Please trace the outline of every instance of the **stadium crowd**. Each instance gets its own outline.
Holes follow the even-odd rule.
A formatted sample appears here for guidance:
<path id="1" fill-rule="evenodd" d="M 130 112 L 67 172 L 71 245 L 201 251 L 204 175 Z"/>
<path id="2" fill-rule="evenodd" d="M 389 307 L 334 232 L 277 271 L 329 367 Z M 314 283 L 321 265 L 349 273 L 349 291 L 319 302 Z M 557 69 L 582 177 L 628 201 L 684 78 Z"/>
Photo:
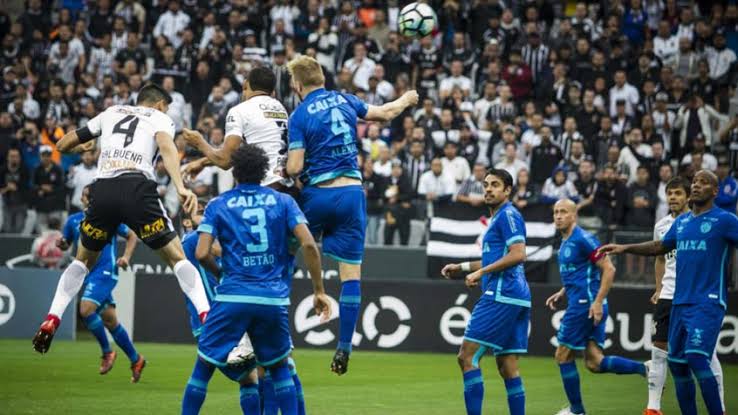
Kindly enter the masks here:
<path id="1" fill-rule="evenodd" d="M 260 0 L 95 0 L 31 0 L 14 16 L 0 10 L 0 153 L 3 232 L 34 234 L 58 227 L 67 213 L 81 210 L 81 190 L 95 178 L 96 154 L 68 155 L 58 153 L 54 143 L 110 105 L 134 104 L 137 90 L 148 81 L 161 84 L 174 98 L 169 110 L 179 135 L 175 139 L 183 163 L 200 156 L 179 134 L 184 127 L 197 128 L 214 146 L 223 143 L 225 115 L 240 100 L 242 80 L 252 67 L 272 67 L 277 79 L 275 95 L 290 112 L 300 101 L 291 90 L 286 63 L 300 53 L 315 57 L 323 67 L 329 88 L 355 93 L 370 104 L 380 105 L 410 89 L 418 89 L 422 104 L 388 124 L 362 123 L 357 126 L 363 150 L 362 161 L 369 217 L 368 243 L 392 243 L 396 232 L 402 245 L 409 242 L 411 221 L 432 214 L 432 203 L 483 204 L 482 180 L 487 166 L 505 168 L 516 180 L 513 202 L 522 211 L 567 197 L 576 201 L 583 226 L 652 230 L 655 222 L 667 213 L 664 185 L 675 174 L 690 176 L 700 168 L 716 171 L 721 180 L 718 205 L 735 212 L 738 198 L 738 120 L 734 100 L 738 75 L 738 7 L 735 2 L 709 2 L 645 0 L 574 2 L 539 0 L 432 0 L 442 31 L 418 40 L 398 35 L 398 14 L 405 1 Z M 218 195 L 233 185 L 231 173 L 210 166 L 188 184 L 200 197 Z M 180 204 L 161 162 L 157 166 L 159 190 L 169 215 L 177 218 Z"/>

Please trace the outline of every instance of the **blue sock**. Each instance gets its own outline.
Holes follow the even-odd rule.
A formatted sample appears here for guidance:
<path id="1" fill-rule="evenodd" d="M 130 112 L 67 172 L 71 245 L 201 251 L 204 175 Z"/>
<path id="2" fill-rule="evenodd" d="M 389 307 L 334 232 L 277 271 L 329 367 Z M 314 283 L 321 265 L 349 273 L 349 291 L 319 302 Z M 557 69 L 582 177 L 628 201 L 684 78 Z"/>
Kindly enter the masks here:
<path id="1" fill-rule="evenodd" d="M 244 415 L 261 415 L 261 410 L 259 398 L 259 388 L 257 384 L 245 385 L 247 386 L 241 385 L 240 388 L 240 405 Z"/>
<path id="2" fill-rule="evenodd" d="M 560 363 L 559 366 L 560 372 L 565 392 L 570 404 L 570 408 L 571 412 L 579 414 L 584 414 L 584 409 L 581 396 L 580 381 L 575 361 L 570 361 L 572 362 Z"/>
<path id="3" fill-rule="evenodd" d="M 628 374 L 639 374 L 645 377 L 645 366 L 643 363 L 617 356 L 605 356 L 600 363 L 600 372 L 603 373 Z"/>
<path id="4" fill-rule="evenodd" d="M 521 377 L 511 378 L 504 381 L 507 393 L 507 397 L 510 415 L 525 415 L 525 393 Z"/>
<path id="5" fill-rule="evenodd" d="M 111 352 L 111 348 L 109 343 L 103 322 L 99 315 L 96 313 L 92 313 L 92 314 L 84 318 L 84 322 L 89 331 L 94 335 L 98 342 L 102 350 L 103 354 Z"/>
<path id="6" fill-rule="evenodd" d="M 344 350 L 350 353 L 352 349 L 352 340 L 359 314 L 361 302 L 361 289 L 359 280 L 349 280 L 342 283 L 342 288 L 339 301 L 339 313 L 340 325 L 338 349 Z"/>
<path id="7" fill-rule="evenodd" d="M 263 378 L 260 378 L 259 381 L 258 385 L 258 389 L 260 404 L 260 408 L 264 408 L 264 382 Z"/>
<path id="8" fill-rule="evenodd" d="M 197 359 L 191 376 L 186 386 L 182 403 L 182 415 L 198 414 L 202 406 L 206 396 L 208 383 L 214 373 L 215 367 L 199 359 Z"/>
<path id="9" fill-rule="evenodd" d="M 127 332 L 120 323 L 111 332 L 112 337 L 118 346 L 123 350 L 133 364 L 139 360 L 139 356 L 132 342 L 129 337 Z"/>
<path id="10" fill-rule="evenodd" d="M 477 368 L 463 373 L 464 391 L 464 397 L 467 415 L 481 415 L 483 402 L 484 390 L 483 378 L 480 369 Z"/>
<path id="11" fill-rule="evenodd" d="M 687 355 L 688 364 L 699 384 L 702 392 L 703 399 L 710 415 L 722 415 L 723 413 L 718 384 L 713 372 L 710 367 L 710 358 L 699 354 L 691 353 Z"/>
<path id="12" fill-rule="evenodd" d="M 306 415 L 305 406 L 304 393 L 302 387 L 301 382 L 297 373 L 296 366 L 294 361 L 291 357 L 287 359 L 290 367 L 290 372 L 295 386 L 297 398 L 297 415 Z"/>
<path id="13" fill-rule="evenodd" d="M 274 387 L 274 394 L 282 415 L 297 415 L 297 399 L 295 385 L 291 375 L 287 364 L 283 364 L 277 367 L 273 367 L 269 369 Z"/>
<path id="14" fill-rule="evenodd" d="M 669 365 L 674 381 L 677 398 L 682 415 L 697 415 L 696 396 L 696 389 L 689 368 L 688 364 L 669 361 Z"/>
<path id="15" fill-rule="evenodd" d="M 263 411 L 263 415 L 277 415 L 279 410 L 278 403 L 277 403 L 275 394 L 274 387 L 271 376 L 268 371 L 266 372 L 263 381 L 263 390 L 263 400 L 262 405 Z"/>

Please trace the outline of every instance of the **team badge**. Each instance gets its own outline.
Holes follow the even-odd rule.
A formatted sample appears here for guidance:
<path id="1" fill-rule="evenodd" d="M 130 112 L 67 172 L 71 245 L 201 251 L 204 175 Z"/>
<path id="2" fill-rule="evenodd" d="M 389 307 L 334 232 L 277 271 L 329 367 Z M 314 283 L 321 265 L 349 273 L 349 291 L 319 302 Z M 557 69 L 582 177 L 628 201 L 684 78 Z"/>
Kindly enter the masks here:
<path id="1" fill-rule="evenodd" d="M 707 233 L 711 231 L 712 226 L 710 222 L 703 222 L 700 227 L 700 229 L 702 233 Z"/>
<path id="2" fill-rule="evenodd" d="M 569 257 L 571 256 L 571 251 L 569 247 L 567 247 L 564 252 L 564 256 L 568 258 Z"/>

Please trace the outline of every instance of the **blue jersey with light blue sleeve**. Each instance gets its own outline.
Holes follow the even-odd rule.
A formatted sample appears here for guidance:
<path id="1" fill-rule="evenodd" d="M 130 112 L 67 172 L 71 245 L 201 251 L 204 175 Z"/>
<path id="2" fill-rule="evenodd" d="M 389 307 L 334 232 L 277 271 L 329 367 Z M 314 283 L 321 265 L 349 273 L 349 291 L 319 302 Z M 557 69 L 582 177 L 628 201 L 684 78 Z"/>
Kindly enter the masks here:
<path id="1" fill-rule="evenodd" d="M 256 304 L 285 306 L 289 304 L 290 282 L 284 277 L 286 269 L 291 265 L 291 256 L 288 250 L 288 239 L 297 225 L 308 222 L 292 197 L 258 185 L 244 184 L 224 193 L 209 202 L 198 231 L 212 234 L 221 243 L 223 276 L 217 289 L 215 300 L 223 302 L 239 302 Z"/>
<path id="2" fill-rule="evenodd" d="M 526 230 L 524 221 L 519 211 L 508 201 L 503 204 L 493 218 L 483 238 L 482 265 L 484 267 L 497 261 L 507 254 L 510 246 L 517 243 L 526 243 Z M 498 302 L 517 305 L 527 307 L 531 306 L 530 290 L 525 277 L 524 264 L 521 263 L 515 266 L 496 273 L 488 273 L 483 276 L 482 287 L 484 294 L 481 299 L 493 299 Z"/>
<path id="3" fill-rule="evenodd" d="M 562 282 L 565 288 L 569 307 L 580 305 L 588 308 L 595 299 L 600 288 L 600 270 L 596 263 L 603 257 L 597 254 L 597 249 L 600 245 L 599 241 L 590 233 L 576 225 L 569 238 L 563 240 L 558 254 L 559 270 Z"/>
<path id="4" fill-rule="evenodd" d="M 731 257 L 731 250 L 738 242 L 738 216 L 715 206 L 708 211 L 696 216 L 691 211 L 678 217 L 661 241 L 667 249 L 676 249 L 676 274 L 675 291 L 673 301 L 673 305 L 717 303 L 726 308 L 728 267 Z"/>
<path id="5" fill-rule="evenodd" d="M 362 179 L 357 160 L 358 153 L 356 127 L 357 119 L 365 117 L 368 110 L 368 105 L 355 96 L 321 88 L 309 93 L 291 115 L 289 122 L 289 150 L 305 149 L 305 160 L 301 181 L 307 185 L 313 185 L 342 176 Z"/>
<path id="6" fill-rule="evenodd" d="M 108 272 L 113 278 L 117 280 L 117 248 L 115 238 L 110 243 L 106 245 L 100 253 L 98 260 L 94 267 L 91 269 L 89 274 L 93 274 L 101 272 Z M 73 250 L 76 250 L 80 234 L 80 224 L 84 218 L 84 212 L 79 212 L 69 216 L 66 222 L 62 232 L 64 239 L 72 245 Z M 117 230 L 117 234 L 122 237 L 126 238 L 130 229 L 125 224 L 120 224 Z"/>

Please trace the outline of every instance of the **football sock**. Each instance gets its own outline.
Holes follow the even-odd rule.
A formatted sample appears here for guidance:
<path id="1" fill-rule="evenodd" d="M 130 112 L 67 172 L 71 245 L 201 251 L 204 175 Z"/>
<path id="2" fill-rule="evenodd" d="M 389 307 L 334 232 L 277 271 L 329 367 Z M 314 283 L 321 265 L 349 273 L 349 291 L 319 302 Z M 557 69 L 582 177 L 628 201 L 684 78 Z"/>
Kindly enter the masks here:
<path id="1" fill-rule="evenodd" d="M 139 356 L 127 332 L 120 323 L 111 331 L 112 337 L 118 346 L 123 350 L 132 363 L 138 362 Z"/>
<path id="2" fill-rule="evenodd" d="M 274 394 L 282 415 L 297 415 L 297 401 L 295 385 L 290 372 L 288 365 L 283 364 L 277 367 L 273 367 L 269 369 L 274 387 Z"/>
<path id="3" fill-rule="evenodd" d="M 724 397 L 723 373 L 722 368 L 717 356 L 717 352 L 714 352 L 710 364 L 710 368 L 713 373 L 718 384 L 721 402 L 724 411 L 725 410 Z"/>
<path id="4" fill-rule="evenodd" d="M 304 394 L 300 379 L 297 373 L 295 361 L 290 357 L 288 360 L 288 364 L 290 368 L 290 372 L 295 386 L 297 398 L 297 415 L 305 415 L 305 405 Z"/>
<path id="5" fill-rule="evenodd" d="M 97 340 L 101 348 L 103 354 L 111 352 L 111 348 L 109 343 L 103 322 L 99 315 L 97 313 L 93 313 L 83 319 L 86 327 L 93 334 Z"/>
<path id="6" fill-rule="evenodd" d="M 603 373 L 628 374 L 639 374 L 645 376 L 646 372 L 645 366 L 643 363 L 624 358 L 617 356 L 605 356 L 600 363 L 600 372 Z"/>
<path id="7" fill-rule="evenodd" d="M 279 407 L 276 398 L 275 394 L 274 387 L 271 376 L 267 370 L 263 379 L 263 386 L 262 405 L 263 411 L 263 415 L 278 415 Z"/>
<path id="8" fill-rule="evenodd" d="M 687 356 L 688 364 L 697 379 L 702 393 L 703 399 L 710 415 L 722 415 L 723 411 L 718 383 L 710 367 L 710 362 L 706 356 L 690 352 Z"/>
<path id="9" fill-rule="evenodd" d="M 173 268 L 181 289 L 194 305 L 199 315 L 205 312 L 209 311 L 210 307 L 204 287 L 198 271 L 188 260 L 184 259 L 176 263 Z"/>
<path id="10" fill-rule="evenodd" d="M 251 384 L 246 386 L 242 385 L 240 387 L 240 405 L 244 415 L 261 415 L 261 411 L 259 397 L 259 388 L 257 384 Z"/>
<path id="11" fill-rule="evenodd" d="M 696 392 L 695 385 L 692 378 L 688 364 L 671 361 L 670 360 L 669 365 L 674 381 L 676 395 L 682 415 L 697 415 L 696 398 Z"/>
<path id="12" fill-rule="evenodd" d="M 661 399 L 667 375 L 667 352 L 653 346 L 651 353 L 651 365 L 650 370 L 648 373 L 648 402 L 647 409 L 661 410 Z"/>
<path id="13" fill-rule="evenodd" d="M 204 402 L 207 392 L 207 386 L 209 381 L 214 373 L 215 367 L 197 358 L 191 377 L 189 379 L 185 389 L 182 405 L 182 415 L 198 414 Z"/>
<path id="14" fill-rule="evenodd" d="M 572 362 L 560 363 L 559 366 L 560 372 L 565 392 L 570 404 L 570 411 L 577 414 L 584 414 L 584 409 L 581 396 L 580 384 L 580 380 L 575 361 L 570 361 Z"/>
<path id="15" fill-rule="evenodd" d="M 525 415 L 525 393 L 521 377 L 516 377 L 511 379 L 506 379 L 504 381 L 507 393 L 507 397 L 510 415 Z"/>
<path id="16" fill-rule="evenodd" d="M 361 289 L 359 280 L 348 280 L 343 282 L 339 302 L 339 317 L 340 323 L 338 348 L 350 353 L 352 349 L 352 340 L 359 313 L 361 301 Z"/>
<path id="17" fill-rule="evenodd" d="M 263 378 L 260 378 L 258 384 L 258 388 L 260 403 L 260 408 L 263 408 L 264 404 L 264 382 Z"/>
<path id="18" fill-rule="evenodd" d="M 467 415 L 481 415 L 482 411 L 483 398 L 484 394 L 484 387 L 482 375 L 480 369 L 477 368 L 463 373 L 464 391 L 464 397 Z"/>
<path id="19" fill-rule="evenodd" d="M 60 277 L 54 297 L 48 313 L 61 318 L 67 306 L 79 291 L 84 281 L 85 277 L 89 271 L 85 265 L 80 261 L 75 259 L 69 264 Z"/>

